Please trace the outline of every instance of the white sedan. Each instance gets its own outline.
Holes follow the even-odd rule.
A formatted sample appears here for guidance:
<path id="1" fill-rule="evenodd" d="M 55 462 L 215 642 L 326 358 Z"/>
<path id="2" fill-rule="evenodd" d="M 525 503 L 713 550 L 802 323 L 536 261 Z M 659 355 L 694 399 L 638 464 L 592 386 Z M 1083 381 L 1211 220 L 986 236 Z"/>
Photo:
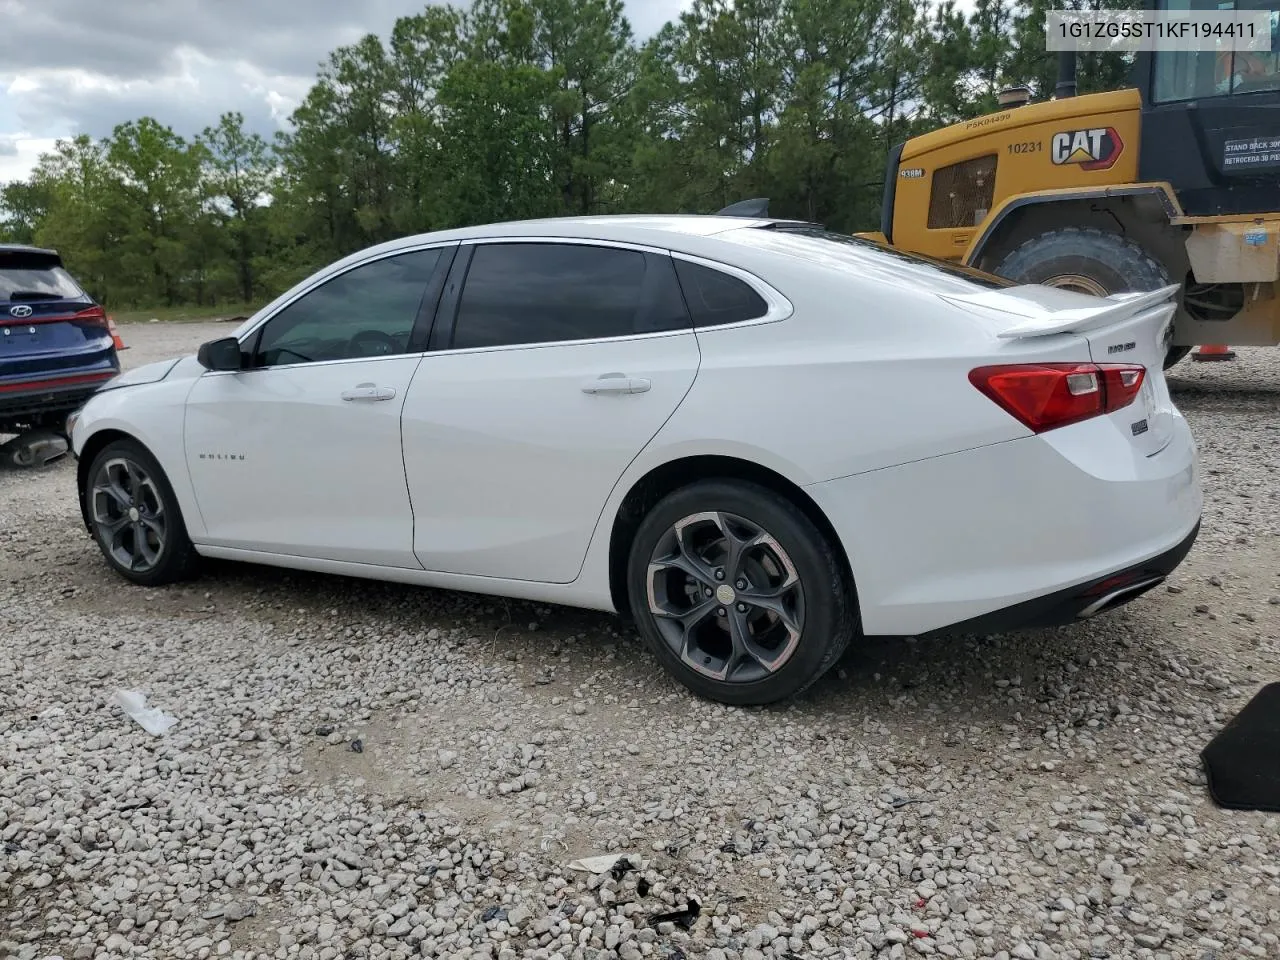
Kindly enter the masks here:
<path id="1" fill-rule="evenodd" d="M 202 555 L 557 603 L 629 614 L 664 667 L 695 692 L 730 704 L 768 703 L 794 695 L 823 674 L 856 636 L 998 631 L 1067 622 L 1117 606 L 1158 584 L 1187 554 L 1199 527 L 1202 500 L 1194 443 L 1160 372 L 1176 288 L 1099 298 L 1048 287 L 1021 286 L 800 223 L 765 218 L 624 216 L 521 222 L 418 235 L 360 251 L 318 272 L 191 357 L 149 365 L 120 376 L 91 398 L 70 424 L 84 519 L 110 565 L 131 582 L 156 586 L 191 574 Z"/>

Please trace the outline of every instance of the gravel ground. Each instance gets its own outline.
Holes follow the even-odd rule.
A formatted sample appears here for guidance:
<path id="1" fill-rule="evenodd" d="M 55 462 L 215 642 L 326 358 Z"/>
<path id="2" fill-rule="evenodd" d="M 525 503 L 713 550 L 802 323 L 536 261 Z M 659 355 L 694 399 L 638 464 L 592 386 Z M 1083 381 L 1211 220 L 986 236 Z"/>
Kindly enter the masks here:
<path id="1" fill-rule="evenodd" d="M 236 957 L 743 958 L 775 957 L 1226 958 L 1280 956 L 1280 816 L 1220 811 L 1207 799 L 1198 751 L 1265 681 L 1280 679 L 1279 350 L 1243 350 L 1234 364 L 1181 364 L 1171 379 L 1202 446 L 1208 505 L 1201 539 L 1167 587 L 1088 625 L 1001 638 L 865 642 L 800 702 L 768 710 L 729 709 L 696 700 L 663 676 L 629 629 L 604 616 L 464 595 L 220 563 L 185 588 L 131 589 L 110 574 L 76 518 L 72 463 L 0 475 L 0 593 L 5 625 L 0 668 L 0 957 Z M 126 327 L 129 365 L 170 354 L 227 331 L 225 324 Z M 109 702 L 117 687 L 141 691 L 179 722 L 165 737 L 151 737 Z M 617 877 L 570 869 L 576 857 L 628 854 L 639 867 Z"/>

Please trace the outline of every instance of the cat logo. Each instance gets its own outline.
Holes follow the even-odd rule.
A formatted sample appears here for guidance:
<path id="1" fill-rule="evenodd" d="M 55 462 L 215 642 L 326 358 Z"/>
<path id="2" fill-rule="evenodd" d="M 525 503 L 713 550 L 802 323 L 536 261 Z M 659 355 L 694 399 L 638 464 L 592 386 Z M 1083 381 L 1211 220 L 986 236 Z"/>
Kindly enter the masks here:
<path id="1" fill-rule="evenodd" d="M 1059 132 L 1053 135 L 1051 146 L 1051 160 L 1054 165 L 1078 164 L 1082 170 L 1093 171 L 1110 169 L 1123 151 L 1123 142 L 1114 127 Z"/>

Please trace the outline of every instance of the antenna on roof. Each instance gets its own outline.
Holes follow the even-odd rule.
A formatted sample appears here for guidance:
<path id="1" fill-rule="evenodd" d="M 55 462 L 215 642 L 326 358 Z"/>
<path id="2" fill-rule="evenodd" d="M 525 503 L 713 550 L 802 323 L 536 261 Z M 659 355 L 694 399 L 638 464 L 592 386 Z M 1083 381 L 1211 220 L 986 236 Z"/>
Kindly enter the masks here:
<path id="1" fill-rule="evenodd" d="M 732 204 L 720 210 L 717 215 L 722 216 L 752 218 L 769 217 L 769 198 L 757 198 L 742 201 Z"/>

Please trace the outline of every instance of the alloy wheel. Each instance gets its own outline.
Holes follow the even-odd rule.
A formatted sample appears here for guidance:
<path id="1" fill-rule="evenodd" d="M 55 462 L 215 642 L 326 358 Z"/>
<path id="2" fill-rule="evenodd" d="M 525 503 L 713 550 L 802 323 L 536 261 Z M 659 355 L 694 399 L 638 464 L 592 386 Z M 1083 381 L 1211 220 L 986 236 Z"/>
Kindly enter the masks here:
<path id="1" fill-rule="evenodd" d="M 113 458 L 102 463 L 90 488 L 91 514 L 100 539 L 107 552 L 118 565 L 133 572 L 144 573 L 153 569 L 159 561 L 166 542 L 167 522 L 163 501 L 156 483 L 145 468 L 128 458 Z"/>
<path id="2" fill-rule="evenodd" d="M 759 525 L 737 515 L 723 512 L 703 512 L 684 517 L 665 532 L 653 551 L 646 571 L 647 605 L 663 641 L 690 668 L 713 679 L 731 683 L 752 683 L 774 674 L 790 660 L 803 633 L 805 612 L 804 588 L 793 561 L 777 540 Z"/>

